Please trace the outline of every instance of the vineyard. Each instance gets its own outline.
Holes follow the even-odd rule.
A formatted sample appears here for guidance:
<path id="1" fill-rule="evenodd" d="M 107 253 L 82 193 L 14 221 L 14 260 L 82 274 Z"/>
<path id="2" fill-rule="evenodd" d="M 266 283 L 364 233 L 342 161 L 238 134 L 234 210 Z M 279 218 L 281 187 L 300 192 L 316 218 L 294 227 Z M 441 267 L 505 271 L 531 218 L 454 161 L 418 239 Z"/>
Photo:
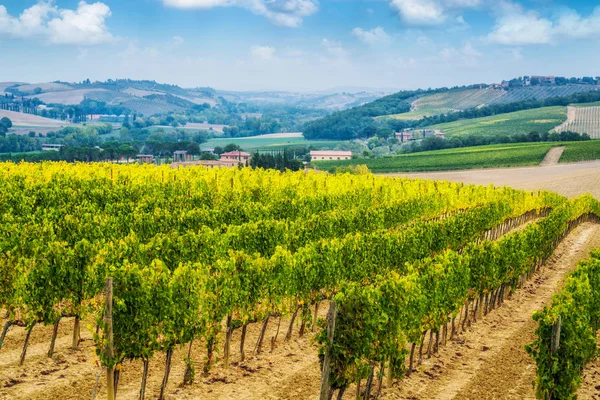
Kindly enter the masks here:
<path id="1" fill-rule="evenodd" d="M 600 139 L 600 106 L 591 106 L 589 107 L 569 107 L 569 117 L 567 121 L 559 126 L 553 131 L 560 132 L 570 131 L 583 134 L 586 133 L 593 139 Z"/>
<path id="2" fill-rule="evenodd" d="M 551 143 L 520 143 L 514 144 L 490 145 L 438 150 L 378 158 L 314 162 L 320 170 L 353 165 L 365 165 L 374 173 L 437 171 L 477 169 L 486 168 L 497 168 L 539 165 L 552 147 Z"/>
<path id="3" fill-rule="evenodd" d="M 425 96 L 417 99 L 411 103 L 411 112 L 381 116 L 377 119 L 393 118 L 403 120 L 418 120 L 424 117 L 443 114 L 487 106 L 506 104 L 530 100 L 541 100 L 556 97 L 561 97 L 598 90 L 596 87 L 585 85 L 567 85 L 563 86 L 531 86 L 506 89 L 494 89 L 490 88 L 480 89 L 471 89 L 451 91 Z"/>
<path id="4" fill-rule="evenodd" d="M 500 306 L 509 294 L 535 274 L 563 238 L 582 222 L 597 222 L 600 204 L 588 195 L 571 201 L 549 192 L 530 192 L 453 183 L 352 175 L 234 169 L 171 169 L 151 166 L 40 164 L 0 164 L 0 309 L 5 311 L 0 347 L 19 329 L 26 331 L 18 362 L 26 367 L 30 333 L 42 324 L 52 332 L 47 345 L 49 358 L 61 350 L 57 336 L 65 320 L 74 319 L 70 347 L 79 348 L 84 330 L 91 331 L 100 369 L 93 393 L 116 398 L 126 362 L 141 362 L 138 398 L 176 398 L 201 377 L 206 383 L 220 371 L 247 366 L 245 362 L 303 336 L 315 336 L 323 369 L 321 398 L 344 397 L 352 386 L 358 396 L 378 396 L 385 378 L 387 387 L 411 373 L 426 353 L 430 354 L 467 325 Z M 150 363 L 161 366 L 161 384 L 148 390 Z M 169 380 L 173 364 L 184 364 L 183 385 Z M 5 389 L 18 390 L 18 380 L 12 377 Z M 194 357 L 193 346 L 202 348 L 202 357 Z M 320 318 L 327 307 L 328 319 Z"/>
<path id="5" fill-rule="evenodd" d="M 463 120 L 431 126 L 430 128 L 442 131 L 448 138 L 457 135 L 463 135 L 474 134 L 490 136 L 501 135 L 527 134 L 531 132 L 547 132 L 564 122 L 567 118 L 567 111 L 565 107 L 555 106 L 557 107 L 547 107 L 496 115 L 495 116 Z"/>

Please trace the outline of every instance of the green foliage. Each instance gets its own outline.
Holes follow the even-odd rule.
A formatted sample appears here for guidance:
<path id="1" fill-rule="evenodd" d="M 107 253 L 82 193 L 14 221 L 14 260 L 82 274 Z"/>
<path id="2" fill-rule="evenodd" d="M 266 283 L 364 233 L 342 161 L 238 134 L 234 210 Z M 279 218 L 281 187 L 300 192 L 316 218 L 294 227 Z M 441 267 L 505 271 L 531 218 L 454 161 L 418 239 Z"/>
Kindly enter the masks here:
<path id="1" fill-rule="evenodd" d="M 358 165 L 366 165 L 373 173 L 396 172 L 438 171 L 483 168 L 496 168 L 514 166 L 538 165 L 553 145 L 544 143 L 527 144 L 509 144 L 440 150 L 380 158 L 343 160 L 339 161 L 325 161 L 313 162 L 319 169 L 326 170 L 333 168 L 343 168 Z"/>
<path id="2" fill-rule="evenodd" d="M 303 168 L 303 163 L 299 160 L 291 158 L 291 154 L 285 150 L 274 155 L 270 154 L 261 154 L 257 152 L 252 155 L 250 166 L 257 168 L 266 168 L 277 169 L 281 171 L 284 171 L 288 169 L 292 171 L 297 171 Z"/>
<path id="3" fill-rule="evenodd" d="M 424 254 L 437 254 L 431 257 L 408 257 L 398 263 L 390 262 L 379 264 L 381 269 L 371 275 L 368 281 L 359 279 L 343 279 L 335 298 L 339 308 L 333 347 L 326 342 L 326 328 L 318 336 L 321 356 L 327 346 L 331 349 L 331 380 L 333 389 L 344 389 L 351 383 L 366 377 L 365 373 L 371 367 L 389 360 L 404 360 L 407 341 L 415 343 L 429 330 L 436 332 L 454 316 L 460 312 L 465 303 L 505 286 L 515 286 L 522 275 L 529 274 L 544 260 L 549 258 L 556 245 L 567 233 L 571 225 L 590 214 L 600 211 L 599 203 L 590 196 L 584 197 L 557 205 L 548 216 L 520 231 L 511 233 L 494 242 L 469 240 L 462 243 L 449 238 L 446 244 L 441 232 L 418 238 L 413 231 L 409 233 L 419 245 L 426 245 L 426 236 L 442 242 L 425 250 Z M 586 291 L 580 293 L 579 299 L 589 299 L 580 307 L 586 307 L 587 320 L 598 324 L 597 316 L 600 311 L 600 294 L 592 295 L 589 283 Z M 587 344 L 582 347 L 582 342 L 573 343 L 572 348 L 585 357 L 595 354 L 595 339 L 590 329 L 583 328 L 588 331 Z M 484 220 L 489 209 L 469 218 L 471 224 Z M 579 363 L 572 358 L 564 361 L 564 366 L 577 371 Z M 564 306 L 573 308 L 568 312 L 576 316 L 582 313 L 581 308 L 571 302 Z M 591 284 L 600 284 L 600 262 L 596 266 L 598 276 L 590 280 Z M 569 378 L 568 371 L 552 370 L 560 379 Z M 455 234 L 463 230 L 451 223 L 446 227 Z M 582 325 L 579 319 L 572 325 L 578 330 Z M 556 390 L 551 398 L 570 398 L 556 395 Z M 547 349 L 547 342 L 537 348 Z M 568 342 L 569 327 L 566 336 Z"/>
<path id="4" fill-rule="evenodd" d="M 470 119 L 431 126 L 431 129 L 438 129 L 450 137 L 460 135 L 475 134 L 492 136 L 501 135 L 509 136 L 516 134 L 526 134 L 532 131 L 547 132 L 559 125 L 566 120 L 566 107 L 547 107 L 504 114 L 500 114 L 489 117 Z"/>
<path id="5" fill-rule="evenodd" d="M 595 140 L 591 141 L 587 141 L 578 143 L 569 143 L 566 147 L 561 157 L 560 162 L 578 162 L 583 161 L 596 160 L 600 159 L 600 140 Z"/>
<path id="6" fill-rule="evenodd" d="M 592 258 L 579 264 L 576 270 L 567 278 L 561 291 L 553 296 L 552 305 L 534 314 L 533 318 L 538 324 L 535 341 L 525 348 L 535 361 L 537 366 L 536 383 L 536 396 L 541 399 L 576 399 L 576 391 L 581 382 L 583 371 L 586 363 L 594 359 L 598 353 L 596 341 L 596 333 L 600 327 L 598 316 L 600 315 L 600 293 L 597 289 L 600 284 L 600 260 L 597 252 Z M 553 354 L 551 350 L 553 327 L 557 322 L 560 315 L 561 322 L 559 350 Z"/>

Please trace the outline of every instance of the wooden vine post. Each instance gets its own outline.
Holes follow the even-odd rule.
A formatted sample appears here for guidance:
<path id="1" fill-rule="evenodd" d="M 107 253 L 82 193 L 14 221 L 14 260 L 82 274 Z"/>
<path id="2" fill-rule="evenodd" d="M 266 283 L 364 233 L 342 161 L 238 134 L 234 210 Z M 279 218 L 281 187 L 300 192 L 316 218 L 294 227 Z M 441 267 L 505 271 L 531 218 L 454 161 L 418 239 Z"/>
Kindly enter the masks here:
<path id="1" fill-rule="evenodd" d="M 330 386 L 329 381 L 330 373 L 331 353 L 331 349 L 333 345 L 336 318 L 337 314 L 337 306 L 335 301 L 331 301 L 327 318 L 328 323 L 327 330 L 327 345 L 325 349 L 321 381 L 320 395 L 319 400 L 328 400 L 329 396 Z"/>
<path id="2" fill-rule="evenodd" d="M 106 358 L 108 366 L 107 371 L 107 400 L 115 400 L 114 372 L 115 368 L 112 364 L 114 356 L 113 343 L 113 327 L 112 316 L 113 294 L 113 282 L 111 277 L 108 277 L 106 283 L 106 304 L 105 321 L 107 332 L 107 338 L 108 342 L 106 346 Z"/>
<path id="3" fill-rule="evenodd" d="M 552 327 L 551 347 L 551 351 L 553 355 L 554 354 L 558 351 L 560 344 L 561 321 L 561 316 L 559 314 L 557 321 Z"/>

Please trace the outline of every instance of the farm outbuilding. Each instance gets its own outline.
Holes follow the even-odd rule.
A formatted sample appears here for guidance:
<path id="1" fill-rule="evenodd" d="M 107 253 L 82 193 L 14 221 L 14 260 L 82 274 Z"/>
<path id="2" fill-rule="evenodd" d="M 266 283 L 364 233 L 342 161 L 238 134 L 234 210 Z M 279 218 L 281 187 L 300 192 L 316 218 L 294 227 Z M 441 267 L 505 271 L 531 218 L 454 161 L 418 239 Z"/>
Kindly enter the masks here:
<path id="1" fill-rule="evenodd" d="M 348 160 L 352 158 L 352 151 L 342 151 L 325 150 L 321 151 L 310 151 L 311 161 L 326 160 Z"/>
<path id="2" fill-rule="evenodd" d="M 179 162 L 188 161 L 192 159 L 192 155 L 190 153 L 189 155 L 187 151 L 176 151 L 175 150 L 173 160 L 174 158 L 174 162 Z"/>
<path id="3" fill-rule="evenodd" d="M 138 161 L 142 164 L 149 164 L 154 163 L 154 157 L 153 155 L 141 154 L 137 156 Z"/>
<path id="4" fill-rule="evenodd" d="M 234 162 L 239 163 L 246 164 L 250 161 L 251 155 L 251 154 L 241 151 L 234 151 L 230 152 L 224 153 L 220 155 L 220 161 Z"/>

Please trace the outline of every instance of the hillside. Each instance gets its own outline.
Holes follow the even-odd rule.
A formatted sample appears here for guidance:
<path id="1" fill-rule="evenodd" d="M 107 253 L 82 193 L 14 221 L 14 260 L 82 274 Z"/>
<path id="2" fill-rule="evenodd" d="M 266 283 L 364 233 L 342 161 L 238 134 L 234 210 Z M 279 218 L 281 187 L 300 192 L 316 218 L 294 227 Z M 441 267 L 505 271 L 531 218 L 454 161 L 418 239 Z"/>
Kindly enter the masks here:
<path id="1" fill-rule="evenodd" d="M 599 90 L 596 86 L 574 84 L 561 86 L 532 86 L 504 89 L 485 88 L 481 89 L 472 89 L 446 92 L 422 97 L 412 102 L 410 112 L 383 116 L 379 118 L 392 118 L 402 120 L 418 120 L 426 117 L 484 107 L 493 105 L 506 104 L 532 100 L 542 100 L 557 97 L 563 97 L 575 94 Z"/>
<path id="2" fill-rule="evenodd" d="M 547 132 L 564 122 L 567 118 L 566 107 L 555 106 L 514 112 L 487 117 L 456 121 L 448 123 L 440 124 L 431 126 L 431 129 L 436 129 L 441 131 L 449 137 L 460 135 L 478 134 L 487 136 L 498 135 L 503 135 L 526 134 L 530 132 Z"/>
<path id="3" fill-rule="evenodd" d="M 304 129 L 305 137 L 312 139 L 347 139 L 364 138 L 376 135 L 379 131 L 430 126 L 454 121 L 484 117 L 524 110 L 554 106 L 565 106 L 575 103 L 590 103 L 600 100 L 600 84 L 569 83 L 558 85 L 503 87 L 480 85 L 474 85 L 451 89 L 443 88 L 424 91 L 405 91 L 381 98 L 371 103 L 333 114 L 307 124 Z"/>
<path id="4" fill-rule="evenodd" d="M 585 133 L 596 139 L 600 139 L 600 106 L 594 103 L 588 106 L 580 105 L 569 106 L 567 115 L 568 119 L 562 124 L 554 129 L 554 131 L 559 132 L 569 131 L 576 132 L 581 134 Z"/>
<path id="5" fill-rule="evenodd" d="M 387 94 L 381 90 L 350 92 L 312 92 L 302 93 L 277 91 L 251 92 L 219 91 L 209 88 L 184 88 L 174 85 L 162 84 L 152 81 L 138 81 L 124 79 L 102 82 L 84 82 L 78 83 L 56 82 L 44 83 L 0 82 L 0 93 L 6 92 L 29 100 L 38 99 L 47 104 L 78 105 L 85 100 L 89 100 L 105 102 L 109 106 L 122 106 L 135 113 L 147 116 L 175 112 L 183 112 L 197 105 L 207 104 L 214 108 L 221 101 L 236 103 L 249 103 L 264 107 L 269 105 L 297 107 L 322 110 L 337 111 L 371 102 Z"/>
<path id="6" fill-rule="evenodd" d="M 7 117 L 12 121 L 14 128 L 27 128 L 32 127 L 53 128 L 57 128 L 69 125 L 66 122 L 58 120 L 46 118 L 29 114 L 4 110 L 0 110 L 0 118 Z"/>

